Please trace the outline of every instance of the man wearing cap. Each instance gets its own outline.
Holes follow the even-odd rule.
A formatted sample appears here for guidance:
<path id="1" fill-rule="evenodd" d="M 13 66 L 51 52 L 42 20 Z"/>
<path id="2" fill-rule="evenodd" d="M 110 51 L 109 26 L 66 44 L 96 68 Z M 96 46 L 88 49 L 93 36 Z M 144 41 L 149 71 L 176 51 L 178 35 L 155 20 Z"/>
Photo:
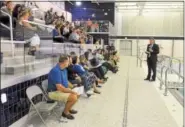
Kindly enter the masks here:
<path id="1" fill-rule="evenodd" d="M 155 45 L 155 41 L 154 38 L 150 38 L 149 43 L 147 47 L 147 52 L 146 50 L 147 58 L 148 72 L 147 78 L 144 80 L 155 81 L 156 77 L 156 72 L 157 58 L 157 54 L 159 54 L 159 47 L 156 43 Z M 152 80 L 151 78 L 151 69 L 153 72 Z"/>

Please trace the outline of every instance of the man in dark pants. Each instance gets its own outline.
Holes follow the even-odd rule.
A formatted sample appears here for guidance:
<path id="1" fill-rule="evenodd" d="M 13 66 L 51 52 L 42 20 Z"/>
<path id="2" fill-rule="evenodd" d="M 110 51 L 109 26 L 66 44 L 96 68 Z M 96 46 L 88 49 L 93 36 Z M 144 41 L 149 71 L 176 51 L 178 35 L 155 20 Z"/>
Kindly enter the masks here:
<path id="1" fill-rule="evenodd" d="M 150 38 L 150 44 L 148 44 L 146 53 L 147 55 L 147 59 L 148 71 L 148 75 L 146 79 L 144 80 L 155 81 L 156 77 L 156 73 L 157 59 L 157 54 L 159 54 L 159 47 L 156 43 L 155 45 L 155 41 L 154 38 Z M 153 72 L 152 80 L 151 78 L 151 69 Z"/>

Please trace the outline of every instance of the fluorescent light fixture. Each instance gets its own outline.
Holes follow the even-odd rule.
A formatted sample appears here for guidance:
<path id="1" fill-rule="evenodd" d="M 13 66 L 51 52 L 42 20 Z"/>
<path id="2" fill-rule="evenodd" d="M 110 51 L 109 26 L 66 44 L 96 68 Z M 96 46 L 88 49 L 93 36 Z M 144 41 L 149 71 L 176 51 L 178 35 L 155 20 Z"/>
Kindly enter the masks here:
<path id="1" fill-rule="evenodd" d="M 78 1 L 77 3 L 76 1 L 76 6 L 81 6 L 82 4 L 82 2 Z"/>

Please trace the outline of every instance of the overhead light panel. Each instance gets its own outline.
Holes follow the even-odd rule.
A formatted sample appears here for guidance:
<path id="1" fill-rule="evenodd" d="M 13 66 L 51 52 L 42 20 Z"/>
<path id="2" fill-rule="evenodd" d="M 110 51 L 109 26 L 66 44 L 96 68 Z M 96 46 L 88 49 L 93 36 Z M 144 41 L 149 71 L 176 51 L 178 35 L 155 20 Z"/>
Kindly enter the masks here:
<path id="1" fill-rule="evenodd" d="M 76 1 L 76 6 L 81 6 L 82 4 L 82 2 L 78 1 L 77 3 Z"/>

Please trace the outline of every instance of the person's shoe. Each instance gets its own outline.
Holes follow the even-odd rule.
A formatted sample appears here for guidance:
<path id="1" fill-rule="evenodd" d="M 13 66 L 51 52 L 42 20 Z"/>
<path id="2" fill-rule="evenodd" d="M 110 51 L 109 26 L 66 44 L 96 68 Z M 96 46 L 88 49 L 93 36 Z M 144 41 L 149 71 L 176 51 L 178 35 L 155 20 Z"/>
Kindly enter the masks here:
<path id="1" fill-rule="evenodd" d="M 74 119 L 74 116 L 70 114 L 65 114 L 63 111 L 62 116 L 62 117 L 72 120 Z"/>
<path id="2" fill-rule="evenodd" d="M 101 94 L 101 92 L 97 90 L 94 90 L 94 93 L 99 94 Z"/>
<path id="3" fill-rule="evenodd" d="M 147 81 L 148 80 L 149 81 L 151 79 L 147 78 L 143 80 Z"/>
<path id="4" fill-rule="evenodd" d="M 103 86 L 99 85 L 97 85 L 95 86 L 101 88 Z"/>
<path id="5" fill-rule="evenodd" d="M 155 79 L 151 79 L 150 82 L 155 82 Z"/>
<path id="6" fill-rule="evenodd" d="M 117 73 L 119 71 L 117 70 L 116 70 L 112 73 Z"/>
<path id="7" fill-rule="evenodd" d="M 71 114 L 77 114 L 78 112 L 76 110 L 72 109 L 69 111 Z"/>
<path id="8" fill-rule="evenodd" d="M 92 95 L 90 94 L 86 94 L 88 98 Z"/>
<path id="9" fill-rule="evenodd" d="M 85 93 L 90 95 L 94 94 L 92 90 L 89 90 Z"/>
<path id="10" fill-rule="evenodd" d="M 103 80 L 106 81 L 108 80 L 108 77 L 104 77 Z"/>

